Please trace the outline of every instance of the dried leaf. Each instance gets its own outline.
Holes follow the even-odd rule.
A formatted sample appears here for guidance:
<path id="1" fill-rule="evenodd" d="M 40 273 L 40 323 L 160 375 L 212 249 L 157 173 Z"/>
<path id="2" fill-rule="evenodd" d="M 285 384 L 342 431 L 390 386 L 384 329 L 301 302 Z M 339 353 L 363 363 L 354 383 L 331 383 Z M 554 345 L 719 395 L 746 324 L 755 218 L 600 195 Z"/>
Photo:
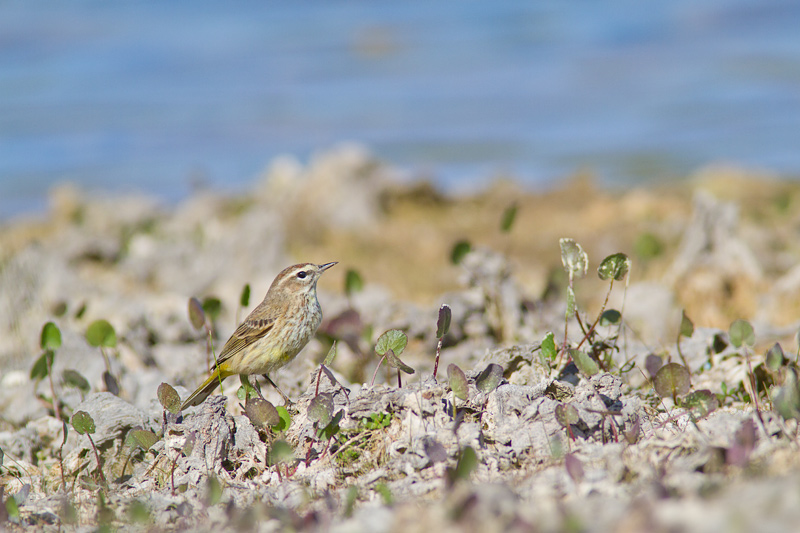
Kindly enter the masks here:
<path id="1" fill-rule="evenodd" d="M 444 462 L 447 460 L 448 456 L 444 446 L 432 437 L 423 437 L 423 448 L 431 463 Z"/>
<path id="2" fill-rule="evenodd" d="M 118 397 L 120 390 L 119 384 L 116 379 L 112 374 L 107 371 L 104 371 L 102 377 L 107 390 L 109 392 Z"/>
<path id="3" fill-rule="evenodd" d="M 573 277 L 581 278 L 585 276 L 588 268 L 588 256 L 581 246 L 572 239 L 566 238 L 561 238 L 560 243 L 562 264 L 572 279 Z"/>
<path id="4" fill-rule="evenodd" d="M 565 454 L 565 468 L 568 474 L 575 484 L 579 484 L 582 480 L 584 476 L 584 471 L 582 466 L 582 462 L 574 455 L 571 453 Z"/>
<path id="5" fill-rule="evenodd" d="M 664 363 L 662 357 L 655 354 L 649 354 L 645 360 L 645 368 L 651 377 L 655 377 L 657 373 Z"/>
<path id="6" fill-rule="evenodd" d="M 199 330 L 204 327 L 206 319 L 202 304 L 196 297 L 191 297 L 188 303 L 188 313 L 191 325 L 197 330 Z"/>

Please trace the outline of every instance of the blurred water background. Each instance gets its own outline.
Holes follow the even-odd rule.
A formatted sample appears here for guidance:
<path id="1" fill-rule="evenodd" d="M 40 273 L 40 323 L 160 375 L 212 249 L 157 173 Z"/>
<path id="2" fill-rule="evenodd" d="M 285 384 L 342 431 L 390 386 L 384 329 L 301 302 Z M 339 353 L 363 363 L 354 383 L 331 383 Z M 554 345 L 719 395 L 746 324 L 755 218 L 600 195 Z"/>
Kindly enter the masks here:
<path id="1" fill-rule="evenodd" d="M 606 185 L 674 179 L 702 165 L 723 161 L 793 177 L 800 176 L 800 2 L 776 0 L 673 0 L 669 2 L 610 0 L 474 2 L 467 1 L 327 2 L 96 2 L 74 1 L 0 1 L 0 219 L 44 209 L 47 188 L 66 179 L 90 189 L 149 192 L 172 202 L 185 196 L 198 178 L 226 192 L 244 188 L 274 156 L 288 152 L 302 159 L 345 139 L 362 142 L 380 157 L 451 190 L 483 183 L 498 175 L 511 175 L 532 187 L 550 187 L 581 168 L 592 172 Z"/>

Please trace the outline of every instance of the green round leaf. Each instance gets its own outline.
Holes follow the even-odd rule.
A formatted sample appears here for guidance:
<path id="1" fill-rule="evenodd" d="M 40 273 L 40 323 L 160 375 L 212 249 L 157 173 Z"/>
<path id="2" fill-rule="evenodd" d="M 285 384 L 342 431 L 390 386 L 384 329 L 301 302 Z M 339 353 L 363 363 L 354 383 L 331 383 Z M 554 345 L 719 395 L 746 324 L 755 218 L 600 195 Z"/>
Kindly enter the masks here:
<path id="1" fill-rule="evenodd" d="M 107 347 L 111 348 L 115 347 L 117 343 L 117 339 L 115 331 L 112 325 L 107 320 L 99 319 L 90 324 L 86 332 L 86 339 L 89 344 L 96 347 Z"/>
<path id="2" fill-rule="evenodd" d="M 467 379 L 463 371 L 456 365 L 451 363 L 449 364 L 447 369 L 449 384 L 452 391 L 454 392 L 455 396 L 463 400 L 467 400 L 468 396 L 468 388 Z"/>
<path id="3" fill-rule="evenodd" d="M 598 268 L 598 274 L 600 279 L 605 280 L 612 278 L 617 281 L 622 281 L 630 270 L 631 262 L 627 255 L 621 253 L 617 253 L 607 257 L 603 260 Z"/>
<path id="4" fill-rule="evenodd" d="M 557 350 L 556 346 L 553 332 L 547 332 L 544 338 L 541 343 L 541 350 L 544 357 L 548 361 L 554 361 L 557 356 Z"/>
<path id="5" fill-rule="evenodd" d="M 319 423 L 318 427 L 324 427 L 329 423 L 332 417 L 334 408 L 333 395 L 332 393 L 321 393 L 313 398 L 309 403 L 307 413 L 309 420 Z"/>
<path id="6" fill-rule="evenodd" d="M 461 263 L 462 259 L 472 250 L 471 245 L 467 240 L 463 240 L 457 242 L 453 247 L 451 254 L 451 262 L 456 265 Z"/>
<path id="7" fill-rule="evenodd" d="M 685 309 L 682 313 L 682 318 L 679 333 L 680 336 L 689 338 L 693 336 L 694 330 L 694 326 L 692 322 L 686 314 Z"/>
<path id="8" fill-rule="evenodd" d="M 42 329 L 40 339 L 40 345 L 43 350 L 55 350 L 61 347 L 62 343 L 62 337 L 59 328 L 52 322 L 47 322 Z"/>
<path id="9" fill-rule="evenodd" d="M 516 202 L 506 208 L 503 213 L 501 220 L 501 231 L 505 233 L 510 232 L 515 220 L 517 213 L 518 208 Z"/>
<path id="10" fill-rule="evenodd" d="M 496 389 L 503 377 L 503 368 L 500 364 L 490 363 L 487 367 L 475 380 L 476 387 L 483 393 L 487 394 Z"/>
<path id="11" fill-rule="evenodd" d="M 88 393 L 90 390 L 90 385 L 87 379 L 78 372 L 71 369 L 66 369 L 62 374 L 62 378 L 65 384 L 69 386 L 74 387 L 80 390 L 84 393 Z"/>
<path id="12" fill-rule="evenodd" d="M 599 324 L 602 326 L 606 326 L 617 325 L 621 324 L 622 317 L 621 313 L 617 310 L 613 309 L 609 309 L 604 311 L 600 319 Z"/>
<path id="13" fill-rule="evenodd" d="M 292 447 L 284 440 L 276 440 L 271 446 L 269 454 L 269 464 L 272 465 L 280 464 L 292 461 L 294 456 Z"/>
<path id="14" fill-rule="evenodd" d="M 797 374 L 793 368 L 789 368 L 786 374 L 783 386 L 781 386 L 773 396 L 773 406 L 780 416 L 787 420 L 792 419 L 796 419 L 800 420 L 800 384 L 798 381 Z"/>
<path id="15" fill-rule="evenodd" d="M 362 291 L 364 286 L 364 282 L 359 272 L 353 269 L 347 269 L 345 276 L 345 294 L 350 296 L 358 292 Z"/>
<path id="16" fill-rule="evenodd" d="M 51 369 L 54 358 L 54 352 L 51 350 L 46 350 L 35 362 L 31 369 L 30 378 L 35 381 L 41 380 L 45 378 L 49 375 L 49 367 Z"/>
<path id="17" fill-rule="evenodd" d="M 276 426 L 281 423 L 281 419 L 277 409 L 272 403 L 259 397 L 254 398 L 248 398 L 245 403 L 245 413 L 255 428 L 262 429 L 268 426 Z"/>
<path id="18" fill-rule="evenodd" d="M 392 350 L 396 356 L 399 356 L 407 345 L 408 339 L 405 333 L 396 329 L 395 329 L 384 332 L 378 339 L 375 350 L 381 356 L 385 355 L 388 350 Z"/>
<path id="19" fill-rule="evenodd" d="M 78 411 L 73 414 L 71 421 L 72 425 L 76 432 L 82 435 L 95 433 L 96 429 L 95 423 L 90 414 L 84 411 Z"/>
<path id="20" fill-rule="evenodd" d="M 438 313 L 437 326 L 437 330 L 436 337 L 441 338 L 445 336 L 449 330 L 451 321 L 451 315 L 452 315 L 450 307 L 446 304 L 442 304 L 440 308 Z"/>
<path id="21" fill-rule="evenodd" d="M 765 356 L 765 362 L 767 367 L 774 372 L 778 371 L 784 363 L 786 359 L 782 348 L 780 344 L 776 342 L 767 352 Z"/>
<path id="22" fill-rule="evenodd" d="M 221 313 L 222 309 L 222 304 L 219 298 L 211 296 L 204 298 L 202 303 L 202 307 L 205 313 L 209 320 L 213 322 L 217 320 Z"/>
<path id="23" fill-rule="evenodd" d="M 683 399 L 682 404 L 689 409 L 698 409 L 703 417 L 704 416 L 718 408 L 720 404 L 717 396 L 707 389 L 703 389 L 690 393 Z"/>
<path id="24" fill-rule="evenodd" d="M 561 238 L 560 242 L 562 265 L 571 277 L 575 277 L 580 278 L 586 275 L 588 267 L 588 256 L 579 244 L 572 239 L 566 238 Z"/>
<path id="25" fill-rule="evenodd" d="M 600 370 L 596 361 L 582 350 L 570 349 L 569 353 L 578 369 L 586 376 L 591 376 L 597 374 Z"/>
<path id="26" fill-rule="evenodd" d="M 661 397 L 671 396 L 674 400 L 679 396 L 686 394 L 690 388 L 690 375 L 687 369 L 683 366 L 677 363 L 668 363 L 659 369 L 654 380 L 654 386 L 657 394 Z"/>
<path id="27" fill-rule="evenodd" d="M 240 307 L 248 307 L 250 299 L 251 293 L 251 288 L 249 283 L 244 285 L 240 297 Z"/>
<path id="28" fill-rule="evenodd" d="M 333 362 L 337 354 L 336 340 L 334 341 L 331 346 L 327 354 L 323 363 L 324 365 L 330 367 Z"/>
<path id="29" fill-rule="evenodd" d="M 188 303 L 188 313 L 190 322 L 195 329 L 198 330 L 204 327 L 206 319 L 202 304 L 196 297 L 191 297 Z"/>
<path id="30" fill-rule="evenodd" d="M 340 428 L 339 424 L 344 414 L 344 410 L 339 410 L 328 423 L 327 425 L 323 427 L 318 431 L 317 438 L 324 440 L 328 440 L 334 437 L 338 433 Z"/>
<path id="31" fill-rule="evenodd" d="M 285 407 L 281 406 L 276 406 L 276 409 L 280 418 L 280 422 L 276 425 L 274 429 L 279 432 L 288 430 L 291 425 L 291 417 Z"/>
<path id="32" fill-rule="evenodd" d="M 176 415 L 180 411 L 181 403 L 180 397 L 176 390 L 170 385 L 166 383 L 161 383 L 157 390 L 157 396 L 160 403 L 164 409 Z"/>
<path id="33" fill-rule="evenodd" d="M 742 345 L 753 346 L 755 343 L 755 337 L 753 329 L 750 323 L 746 320 L 738 319 L 732 323 L 729 329 L 729 336 L 732 344 L 737 348 L 741 347 Z"/>
<path id="34" fill-rule="evenodd" d="M 152 431 L 141 429 L 134 429 L 129 434 L 129 442 L 131 442 L 135 445 L 140 447 L 144 450 L 148 450 L 160 440 L 158 436 Z"/>
<path id="35" fill-rule="evenodd" d="M 555 409 L 555 415 L 556 419 L 561 426 L 566 428 L 579 422 L 579 414 L 576 408 L 571 404 L 565 404 L 559 403 Z"/>
<path id="36" fill-rule="evenodd" d="M 658 237 L 652 233 L 646 232 L 637 237 L 634 243 L 634 250 L 637 256 L 643 259 L 651 259 L 660 255 L 663 251 L 663 245 Z"/>
<path id="37" fill-rule="evenodd" d="M 467 445 L 461 452 L 458 459 L 455 471 L 455 479 L 467 480 L 472 472 L 477 468 L 478 462 L 477 455 L 474 449 Z"/>

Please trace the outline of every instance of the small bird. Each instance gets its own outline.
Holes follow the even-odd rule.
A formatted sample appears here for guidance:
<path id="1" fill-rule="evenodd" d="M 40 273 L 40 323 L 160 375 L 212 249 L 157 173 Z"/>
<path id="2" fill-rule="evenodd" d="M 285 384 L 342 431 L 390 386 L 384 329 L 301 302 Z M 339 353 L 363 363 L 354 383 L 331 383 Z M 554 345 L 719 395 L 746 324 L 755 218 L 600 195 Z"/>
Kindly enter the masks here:
<path id="1" fill-rule="evenodd" d="M 279 273 L 271 285 L 264 299 L 245 319 L 226 342 L 214 366 L 210 369 L 213 373 L 182 403 L 181 410 L 201 404 L 227 377 L 237 374 L 241 376 L 243 384 L 250 385 L 247 376 L 261 373 L 288 402 L 288 398 L 275 386 L 268 374 L 286 365 L 300 352 L 317 330 L 322 318 L 322 311 L 317 298 L 317 282 L 323 272 L 338 263 L 331 262 L 320 265 L 305 263 L 290 266 Z"/>

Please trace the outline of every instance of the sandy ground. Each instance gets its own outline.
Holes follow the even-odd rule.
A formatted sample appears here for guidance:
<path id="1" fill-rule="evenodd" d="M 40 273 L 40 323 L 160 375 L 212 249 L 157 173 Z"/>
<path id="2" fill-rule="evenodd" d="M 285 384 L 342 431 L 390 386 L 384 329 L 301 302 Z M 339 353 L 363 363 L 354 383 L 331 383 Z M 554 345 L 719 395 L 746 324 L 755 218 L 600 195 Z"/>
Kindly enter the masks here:
<path id="1" fill-rule="evenodd" d="M 507 180 L 471 195 L 447 195 L 424 182 L 411 182 L 358 147 L 345 146 L 320 154 L 305 166 L 291 159 L 276 160 L 246 195 L 232 197 L 202 190 L 174 207 L 143 197 L 94 198 L 66 185 L 54 190 L 47 216 L 7 222 L 0 229 L 0 450 L 1 521 L 10 529 L 34 526 L 47 530 L 128 529 L 419 531 L 649 531 L 790 530 L 800 517 L 795 413 L 800 409 L 796 365 L 798 319 L 800 188 L 793 182 L 724 167 L 710 167 L 669 186 L 601 191 L 587 175 L 577 175 L 559 189 L 532 193 Z M 193 329 L 186 308 L 191 297 L 220 300 L 220 312 L 208 320 L 215 346 L 219 348 L 284 266 L 303 261 L 340 261 L 318 284 L 325 321 L 300 357 L 272 377 L 291 398 L 289 427 L 261 428 L 244 414 L 234 377 L 224 383 L 224 394 L 179 414 L 165 412 L 156 395 L 161 382 L 173 385 L 183 399 L 205 377 L 208 360 L 204 332 Z M 588 274 L 574 282 L 578 314 L 566 323 L 569 347 L 585 353 L 550 356 L 539 344 L 552 332 L 558 349 L 564 344 L 568 278 L 558 242 L 571 237 L 587 252 Z M 403 331 L 409 341 L 399 357 L 416 371 L 397 386 L 397 370 L 379 362 L 374 348 L 380 335 L 391 328 Z M 41 331 L 48 320 L 57 325 L 62 336 L 49 371 L 30 372 L 42 354 Z M 602 259 L 617 252 L 628 256 L 631 270 L 611 287 L 596 274 Z M 86 341 L 87 327 L 102 318 L 115 329 L 116 342 L 102 350 Z M 450 306 L 453 321 L 443 340 L 437 381 L 432 376 L 437 343 L 437 313 L 441 304 Z M 91 414 L 101 469 L 89 438 L 59 421 L 81 411 Z M 655 386 L 660 368 L 668 362 L 685 368 L 688 384 L 670 374 L 668 392 Z M 737 318 L 749 320 L 755 336 L 741 345 L 728 329 Z M 588 333 L 609 294 L 605 308 L 621 311 L 621 321 L 604 321 Z M 338 355 L 316 385 L 321 363 L 335 340 Z M 452 385 L 451 363 L 465 371 L 467 390 Z M 500 380 L 488 384 L 481 374 L 491 363 L 502 368 Z M 454 264 L 452 249 L 463 240 L 473 250 Z M 778 341 L 785 353 L 766 362 L 765 353 Z M 695 327 L 679 337 L 682 310 Z M 512 205 L 517 213 L 509 229 L 500 226 Z M 280 395 L 264 386 L 266 400 L 281 406 Z M 243 307 L 239 298 L 246 283 L 253 295 Z"/>

